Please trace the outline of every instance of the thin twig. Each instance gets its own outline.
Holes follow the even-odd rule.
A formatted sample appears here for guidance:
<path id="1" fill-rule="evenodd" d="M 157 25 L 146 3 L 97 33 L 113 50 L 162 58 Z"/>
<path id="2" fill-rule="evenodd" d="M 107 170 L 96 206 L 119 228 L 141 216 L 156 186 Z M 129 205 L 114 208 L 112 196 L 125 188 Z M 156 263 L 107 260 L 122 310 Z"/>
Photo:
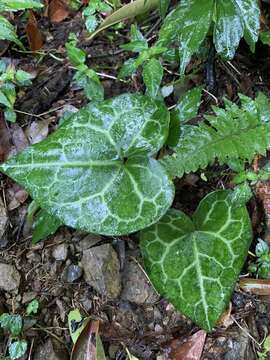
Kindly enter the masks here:
<path id="1" fill-rule="evenodd" d="M 216 103 L 216 105 L 218 105 L 218 101 L 217 97 L 215 97 L 212 93 L 205 89 L 202 90 L 209 95 L 209 96 L 213 98 Z"/>
<path id="2" fill-rule="evenodd" d="M 47 111 L 39 114 L 35 114 L 26 112 L 19 110 L 15 110 L 15 112 L 26 115 L 35 117 L 39 118 L 56 111 L 64 107 L 66 105 L 62 105 L 58 107 Z"/>
<path id="3" fill-rule="evenodd" d="M 30 348 L 28 358 L 28 360 L 31 360 L 32 350 L 33 352 L 33 347 L 35 339 L 32 339 Z"/>
<path id="4" fill-rule="evenodd" d="M 234 317 L 232 314 L 231 317 L 232 319 L 240 329 L 260 348 L 261 346 L 261 345 L 247 330 L 243 327 L 241 325 Z"/>
<path id="5" fill-rule="evenodd" d="M 53 333 L 49 331 L 45 328 L 42 327 L 37 324 L 36 326 L 37 326 L 36 328 L 32 328 L 32 330 L 39 331 L 43 331 L 49 335 L 53 337 L 59 342 L 65 346 L 67 348 L 68 348 L 66 343 L 63 340 Z"/>

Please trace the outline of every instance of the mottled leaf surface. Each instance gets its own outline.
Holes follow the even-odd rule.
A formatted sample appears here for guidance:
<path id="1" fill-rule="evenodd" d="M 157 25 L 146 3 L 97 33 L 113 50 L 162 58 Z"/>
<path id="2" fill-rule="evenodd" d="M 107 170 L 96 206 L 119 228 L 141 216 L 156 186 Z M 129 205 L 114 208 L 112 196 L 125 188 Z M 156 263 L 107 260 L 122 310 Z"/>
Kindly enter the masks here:
<path id="1" fill-rule="evenodd" d="M 179 100 L 174 110 L 175 111 L 175 115 L 179 120 L 182 124 L 190 120 L 196 116 L 200 105 L 201 104 L 201 100 L 202 86 L 198 86 L 186 92 Z"/>
<path id="2" fill-rule="evenodd" d="M 198 50 L 206 35 L 211 24 L 214 4 L 214 0 L 203 0 L 199 1 L 195 0 L 182 0 L 178 6 L 167 16 L 161 29 L 158 44 L 164 46 L 166 46 L 175 41 L 179 44 L 180 66 L 180 73 L 183 74 L 186 66 L 189 62 L 192 55 L 194 53 Z"/>
<path id="3" fill-rule="evenodd" d="M 212 192 L 204 198 L 193 215 L 192 219 L 180 211 L 172 209 L 156 224 L 141 232 L 141 247 L 147 272 L 156 289 L 164 296 L 175 305 L 177 309 L 192 319 L 195 323 L 208 331 L 212 330 L 228 303 L 236 280 L 244 263 L 252 237 L 252 231 L 249 216 L 246 208 L 231 201 L 231 191 L 227 190 Z"/>
<path id="4" fill-rule="evenodd" d="M 238 13 L 242 20 L 244 27 L 244 38 L 253 53 L 255 50 L 255 45 L 258 40 L 260 27 L 260 13 L 259 2 L 256 0 L 235 0 L 238 7 Z"/>
<path id="5" fill-rule="evenodd" d="M 241 18 L 238 14 L 238 7 L 235 0 L 218 0 L 216 8 L 216 20 L 214 30 L 213 39 L 217 52 L 225 58 L 229 59 L 233 58 L 236 50 L 239 44 L 240 40 L 244 33 L 244 27 Z"/>
<path id="6" fill-rule="evenodd" d="M 21 47 L 23 47 L 22 43 L 21 43 L 17 37 L 15 29 L 11 23 L 3 16 L 0 15 L 0 40 L 6 40 L 15 42 L 15 43 Z"/>
<path id="7" fill-rule="evenodd" d="M 143 80 L 146 86 L 146 94 L 152 97 L 157 97 L 157 96 L 162 79 L 163 75 L 163 68 L 158 59 L 152 58 L 145 65 L 143 69 Z"/>
<path id="8" fill-rule="evenodd" d="M 42 8 L 43 6 L 43 4 L 41 2 L 33 0 L 1 0 L 0 5 L 0 11 L 15 11 L 27 9 Z"/>
<path id="9" fill-rule="evenodd" d="M 165 106 L 161 103 L 143 95 L 125 94 L 114 98 L 97 103 L 91 103 L 88 107 L 84 108 L 63 123 L 61 127 L 45 140 L 32 146 L 0 166 L 1 170 L 27 189 L 38 204 L 52 215 L 56 216 L 64 224 L 91 232 L 111 235 L 124 234 L 139 230 L 157 221 L 171 205 L 174 194 L 174 188 L 163 167 L 152 157 L 161 147 L 167 138 L 169 122 L 169 114 Z"/>

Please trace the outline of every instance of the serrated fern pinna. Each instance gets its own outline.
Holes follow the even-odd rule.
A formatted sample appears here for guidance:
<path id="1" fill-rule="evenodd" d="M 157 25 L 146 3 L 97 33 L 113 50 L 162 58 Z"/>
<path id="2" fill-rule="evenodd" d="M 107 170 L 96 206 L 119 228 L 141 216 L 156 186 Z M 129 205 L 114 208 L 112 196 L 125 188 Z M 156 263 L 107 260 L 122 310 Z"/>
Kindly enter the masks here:
<path id="1" fill-rule="evenodd" d="M 266 150 L 270 148 L 270 104 L 266 96 L 260 92 L 255 100 L 240 94 L 241 106 L 238 106 L 228 100 L 224 100 L 225 104 L 225 109 L 213 107 L 215 115 L 205 116 L 206 121 L 199 123 L 199 125 L 182 125 L 180 137 L 173 156 L 167 156 L 161 161 L 172 177 L 181 177 L 185 173 L 196 172 L 199 168 L 203 169 L 217 159 L 220 163 L 226 163 L 231 160 L 239 159 L 244 160 L 251 161 L 255 154 L 265 155 Z"/>

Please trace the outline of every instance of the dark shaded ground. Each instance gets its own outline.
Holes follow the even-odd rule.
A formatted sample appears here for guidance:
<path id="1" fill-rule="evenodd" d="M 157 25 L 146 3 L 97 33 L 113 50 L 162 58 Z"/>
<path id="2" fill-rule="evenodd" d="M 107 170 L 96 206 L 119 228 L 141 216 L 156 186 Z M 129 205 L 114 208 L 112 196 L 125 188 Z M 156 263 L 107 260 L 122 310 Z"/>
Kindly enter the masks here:
<path id="1" fill-rule="evenodd" d="M 31 233 L 24 224 L 28 201 L 10 179 L 0 175 L 1 192 L 3 203 L 0 207 L 0 220 L 6 208 L 8 217 L 7 225 L 0 239 L 0 263 L 13 264 L 22 278 L 12 291 L 0 290 L 0 310 L 23 314 L 27 303 L 36 297 L 40 303 L 40 312 L 33 318 L 37 321 L 26 326 L 25 334 L 31 348 L 28 359 L 43 359 L 45 350 L 47 359 L 64 359 L 65 355 L 55 353 L 47 339 L 61 338 L 67 351 L 71 349 L 71 341 L 67 327 L 67 314 L 73 308 L 79 308 L 83 313 L 101 321 L 101 335 L 109 359 L 126 359 L 124 346 L 140 359 L 168 359 L 171 339 L 183 339 L 198 330 L 190 321 L 176 312 L 170 304 L 159 298 L 147 280 L 140 266 L 141 260 L 136 236 L 114 239 L 92 236 L 63 227 L 54 235 L 36 245 L 31 245 Z M 41 116 L 19 114 L 18 123 L 23 131 L 15 125 L 5 124 L 1 118 L 2 143 L 16 151 L 28 145 L 26 131 L 32 123 L 47 121 L 51 132 L 56 127 L 61 114 L 61 107 L 72 105 L 78 108 L 86 102 L 81 91 L 71 82 L 73 73 L 65 59 L 64 44 L 70 31 L 76 32 L 79 37 L 83 32 L 83 24 L 80 14 L 57 25 L 40 24 L 48 36 L 43 50 L 44 55 L 37 56 L 8 50 L 3 56 L 15 61 L 19 67 L 38 73 L 32 87 L 20 94 L 15 108 L 25 113 L 36 114 L 46 113 Z M 270 329 L 270 301 L 243 293 L 236 287 L 232 302 L 232 319 L 226 328 L 219 327 L 207 337 L 202 359 L 247 360 L 256 359 L 256 351 Z M 252 97 L 260 90 L 270 97 L 270 48 L 258 44 L 256 54 L 252 55 L 242 43 L 234 61 L 225 62 L 220 59 L 208 59 L 208 69 L 215 65 L 217 78 L 208 79 L 209 94 L 205 93 L 197 121 L 201 119 L 202 113 L 210 109 L 210 104 L 221 103 L 224 95 L 237 102 L 237 91 Z M 107 78 L 106 75 L 117 76 L 117 69 L 129 55 L 119 49 L 119 44 L 127 42 L 128 25 L 118 37 L 110 30 L 110 42 L 105 32 L 96 38 L 93 43 L 80 42 L 80 46 L 88 52 L 88 64 L 99 72 L 104 73 L 103 82 L 107 98 L 123 92 L 143 90 L 140 74 L 126 83 Z M 176 182 L 176 197 L 174 206 L 191 213 L 205 194 L 214 189 L 230 186 L 230 179 L 225 169 L 215 166 L 204 171 L 210 182 L 204 182 L 198 174 L 189 175 Z M 95 281 L 95 288 L 103 289 L 102 297 L 89 283 L 89 269 L 82 258 L 91 251 L 98 252 L 99 255 L 114 254 L 114 263 L 104 270 L 106 279 Z M 195 58 L 194 63 L 199 70 L 195 76 L 191 73 L 185 86 L 177 86 L 174 94 L 167 100 L 168 106 L 172 105 L 186 88 L 207 82 L 205 62 Z M 257 199 L 253 199 L 250 208 L 254 223 L 255 239 L 264 229 L 264 212 Z M 177 66 L 170 68 L 164 79 L 164 84 L 177 79 Z M 0 354 L 5 351 L 6 339 L 0 336 Z M 153 22 L 145 22 L 149 30 L 158 19 L 154 17 Z M 11 203 L 17 193 L 19 206 Z M 97 269 L 101 266 L 97 260 L 93 268 Z"/>

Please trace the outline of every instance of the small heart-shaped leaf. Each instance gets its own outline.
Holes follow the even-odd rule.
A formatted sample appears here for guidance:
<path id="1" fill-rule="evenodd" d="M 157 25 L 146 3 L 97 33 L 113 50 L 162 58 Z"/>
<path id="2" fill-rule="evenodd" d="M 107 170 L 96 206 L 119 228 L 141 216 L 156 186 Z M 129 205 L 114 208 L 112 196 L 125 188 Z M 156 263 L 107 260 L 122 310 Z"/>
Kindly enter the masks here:
<path id="1" fill-rule="evenodd" d="M 157 290 L 176 306 L 176 308 L 192 319 L 195 323 L 210 332 L 228 303 L 236 280 L 243 265 L 252 237 L 251 223 L 245 206 L 240 205 L 232 200 L 232 192 L 228 190 L 214 191 L 204 198 L 195 212 L 192 220 L 181 211 L 172 209 L 156 224 L 141 232 L 141 247 L 143 252 L 146 269 L 150 278 Z"/>
<path id="2" fill-rule="evenodd" d="M 131 233 L 150 225 L 163 216 L 172 203 L 174 195 L 174 187 L 162 166 L 158 161 L 151 157 L 162 147 L 168 135 L 169 119 L 169 113 L 162 103 L 146 96 L 134 94 L 125 94 L 102 102 L 94 103 L 82 109 L 67 120 L 51 135 L 45 140 L 28 148 L 18 155 L 0 166 L 1 170 L 27 189 L 40 207 L 59 219 L 61 223 L 83 230 L 109 235 L 117 235 Z"/>

